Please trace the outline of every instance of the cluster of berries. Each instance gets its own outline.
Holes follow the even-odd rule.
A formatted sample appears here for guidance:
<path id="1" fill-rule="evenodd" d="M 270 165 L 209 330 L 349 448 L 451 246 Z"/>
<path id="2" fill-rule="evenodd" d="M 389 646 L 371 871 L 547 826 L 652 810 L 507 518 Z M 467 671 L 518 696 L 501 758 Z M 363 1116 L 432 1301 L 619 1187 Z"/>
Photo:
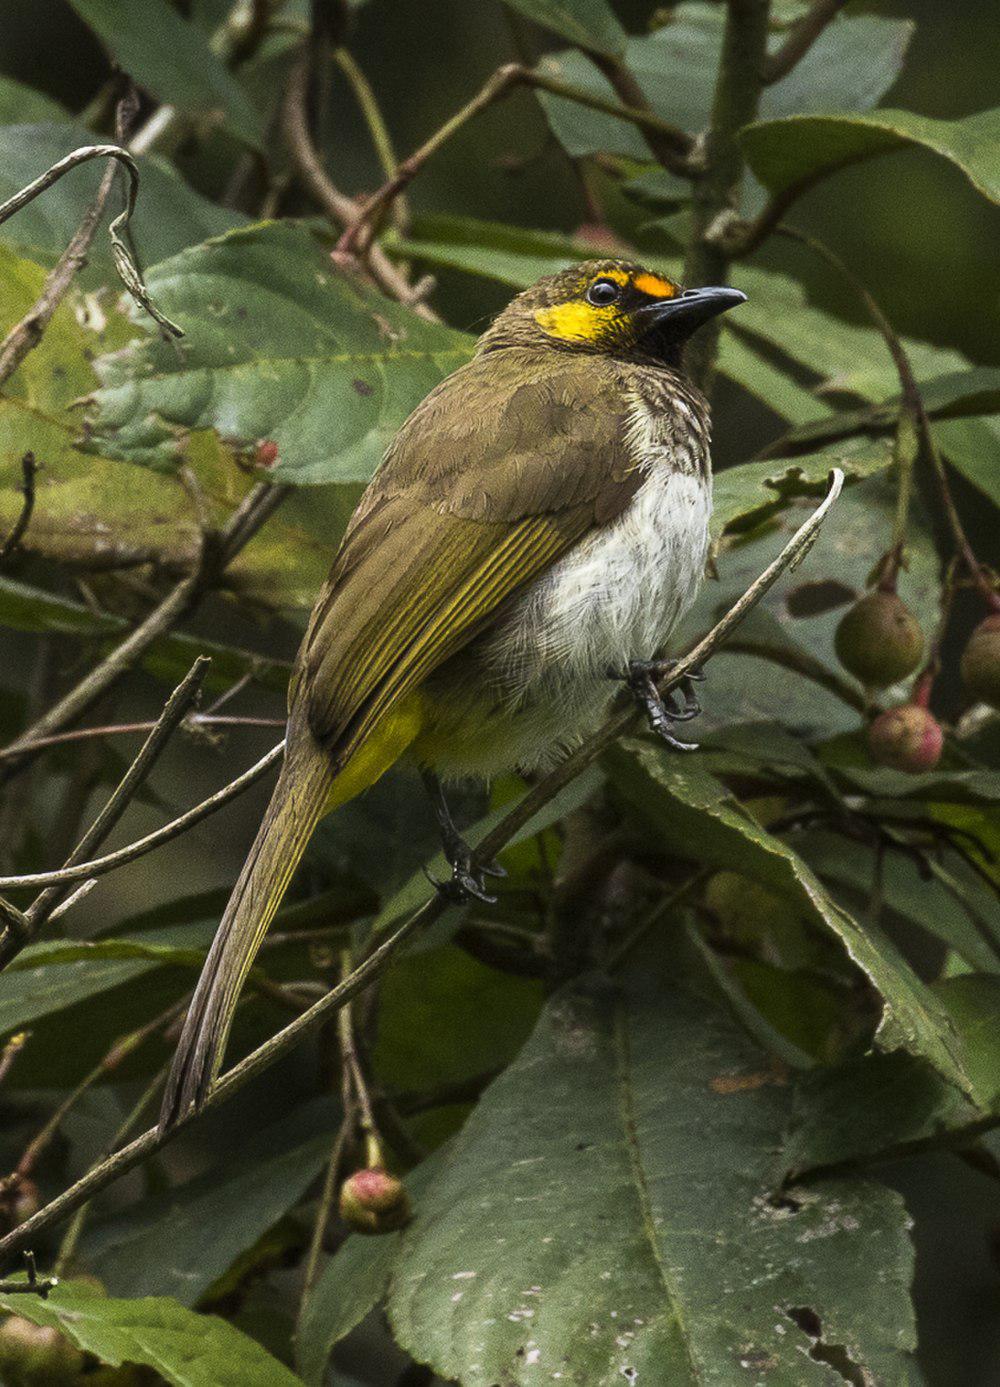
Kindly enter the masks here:
<path id="1" fill-rule="evenodd" d="M 918 671 L 924 652 L 924 635 L 914 615 L 894 590 L 880 587 L 867 593 L 849 609 L 838 625 L 835 638 L 836 653 L 842 665 L 869 689 L 884 689 Z M 943 729 L 928 706 L 933 675 L 926 671 L 917 678 L 907 700 L 878 714 L 868 726 L 868 745 L 871 756 L 879 764 L 916 774 L 936 766 L 943 747 Z M 1000 611 L 989 614 L 974 630 L 961 657 L 960 671 L 964 688 L 970 699 L 1000 710 Z"/>

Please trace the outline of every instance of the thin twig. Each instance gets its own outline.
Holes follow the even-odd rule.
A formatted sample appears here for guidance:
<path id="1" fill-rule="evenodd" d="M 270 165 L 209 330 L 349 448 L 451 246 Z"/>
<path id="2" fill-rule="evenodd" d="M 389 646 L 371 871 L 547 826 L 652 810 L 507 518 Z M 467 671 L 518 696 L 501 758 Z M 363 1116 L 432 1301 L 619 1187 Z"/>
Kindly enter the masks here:
<path id="1" fill-rule="evenodd" d="M 196 806 L 137 841 L 97 859 L 49 872 L 22 875 L 0 879 L 0 889 L 24 887 L 28 888 L 71 884 L 88 878 L 101 876 L 142 856 L 185 832 L 235 798 L 258 780 L 282 758 L 285 744 L 283 739 L 242 774 Z"/>
<path id="2" fill-rule="evenodd" d="M 26 1250 L 23 1254 L 27 1269 L 27 1279 L 23 1281 L 0 1281 L 0 1295 L 37 1294 L 44 1300 L 52 1290 L 59 1286 L 59 1280 L 56 1276 L 40 1279 L 38 1276 L 34 1253 Z"/>
<path id="3" fill-rule="evenodd" d="M 338 47 L 333 56 L 348 82 L 363 117 L 385 178 L 393 178 L 398 164 L 398 160 L 389 131 L 374 91 L 354 56 L 347 48 Z M 393 205 L 394 225 L 401 234 L 405 233 L 409 222 L 409 211 L 405 197 L 401 195 Z"/>
<path id="4" fill-rule="evenodd" d="M 792 27 L 781 46 L 765 57 L 762 67 L 762 80 L 765 85 L 773 84 L 787 76 L 806 54 L 828 25 L 844 7 L 848 0 L 814 0 L 813 5 Z"/>
<path id="5" fill-rule="evenodd" d="M 362 215 L 356 201 L 335 186 L 327 173 L 309 132 L 307 105 L 310 65 L 309 49 L 305 49 L 289 75 L 282 105 L 282 132 L 298 173 L 310 194 L 334 225 L 340 229 L 352 227 Z M 386 294 L 402 302 L 411 302 L 413 288 L 404 274 L 379 247 L 373 247 L 368 263 L 373 279 Z M 414 304 L 414 311 L 427 321 L 440 322 L 439 317 L 425 304 Z"/>
<path id="6" fill-rule="evenodd" d="M 35 506 L 35 478 L 38 466 L 33 452 L 27 451 L 21 456 L 23 501 L 19 515 L 14 525 L 0 547 L 0 566 L 4 565 L 16 552 L 29 524 Z M 3 371 L 3 356 L 10 337 L 0 347 L 0 385 L 6 378 Z M 25 355 L 30 349 L 30 344 L 25 347 Z"/>
<path id="7" fill-rule="evenodd" d="M 210 663 L 207 657 L 199 657 L 183 680 L 170 696 L 158 720 L 123 777 L 94 821 L 74 849 L 65 865 L 72 868 L 85 860 L 107 837 L 151 771 L 170 738 L 198 695 Z M 0 971 L 37 935 L 43 924 L 67 892 L 59 885 L 52 885 L 42 891 L 23 915 L 23 929 L 7 929 L 0 940 Z M 86 872 L 84 879 L 97 874 Z"/>
<path id="8" fill-rule="evenodd" d="M 156 725 L 150 720 L 71 729 L 42 738 L 34 738 L 31 742 L 31 750 L 47 748 L 68 743 L 122 735 L 135 735 L 149 731 Z M 184 726 L 193 729 L 216 729 L 237 728 L 274 729 L 284 727 L 286 719 L 278 717 L 214 714 L 207 711 L 203 713 L 193 713 L 185 719 Z M 20 754 L 16 749 L 4 748 L 0 750 L 0 763 L 7 759 L 16 759 Z"/>
<path id="9" fill-rule="evenodd" d="M 205 1101 L 203 1111 L 223 1102 L 296 1045 L 303 1036 L 324 1023 L 384 972 L 390 961 L 412 935 L 441 917 L 450 906 L 443 895 L 436 893 L 386 937 L 369 937 L 365 955 L 352 973 L 299 1017 L 220 1077 Z M 0 1240 L 0 1258 L 11 1255 L 161 1147 L 194 1118 L 193 1108 L 168 1128 L 153 1127 L 91 1169 L 74 1184 Z M 833 469 L 828 494 L 775 559 L 709 633 L 659 683 L 664 695 L 705 662 L 753 607 L 758 604 L 782 574 L 802 561 L 842 488 L 844 477 L 840 469 Z M 476 847 L 483 860 L 491 860 L 551 799 L 636 721 L 638 714 L 633 708 L 614 713 L 601 729 L 559 767 L 542 779 Z"/>
<path id="10" fill-rule="evenodd" d="M 110 223 L 109 230 L 113 256 L 118 274 L 130 295 L 157 323 L 164 331 L 176 337 L 184 336 L 182 329 L 163 315 L 151 300 L 142 277 L 130 254 L 126 240 L 129 223 L 134 210 L 139 189 L 139 172 L 135 160 L 127 150 L 116 144 L 96 144 L 79 148 L 57 162 L 31 183 L 0 205 L 0 225 L 74 168 L 95 158 L 110 158 L 120 162 L 130 176 L 125 209 Z"/>
<path id="11" fill-rule="evenodd" d="M 261 482 L 248 493 L 218 536 L 204 535 L 199 560 L 192 571 L 179 581 L 151 613 L 98 665 L 0 754 L 8 764 L 0 770 L 0 780 L 22 766 L 42 749 L 45 739 L 81 718 L 142 656 L 149 647 L 188 615 L 246 543 L 262 526 L 291 489 L 287 485 L 275 486 Z"/>
<path id="12" fill-rule="evenodd" d="M 674 139 L 679 147 L 690 151 L 694 142 L 688 134 L 649 110 L 617 104 L 566 83 L 538 69 L 526 68 L 519 64 L 504 64 L 490 76 L 476 95 L 447 120 L 431 137 L 399 165 L 395 174 L 365 204 L 360 215 L 349 224 L 338 245 L 338 253 L 344 256 L 365 257 L 384 214 L 395 198 L 404 191 L 428 161 L 468 122 L 520 86 L 541 90 L 620 119 L 641 129 Z"/>
<path id="13" fill-rule="evenodd" d="M 775 227 L 776 232 L 805 246 L 820 257 L 848 283 L 860 299 L 887 346 L 899 377 L 901 393 L 894 457 L 900 470 L 901 493 L 896 516 L 894 541 L 898 547 L 901 537 L 905 537 L 905 515 L 908 511 L 911 474 L 920 451 L 930 464 L 936 480 L 945 516 L 957 550 L 968 573 L 991 610 L 1000 610 L 1000 596 L 994 590 L 975 555 L 954 502 L 946 469 L 937 446 L 918 384 L 906 351 L 897 333 L 874 297 L 843 260 L 824 241 L 788 225 Z M 898 552 L 894 561 L 898 569 Z"/>
<path id="14" fill-rule="evenodd" d="M 0 1084 L 6 1079 L 14 1063 L 30 1037 L 30 1031 L 20 1031 L 11 1036 L 5 1043 L 0 1058 Z"/>

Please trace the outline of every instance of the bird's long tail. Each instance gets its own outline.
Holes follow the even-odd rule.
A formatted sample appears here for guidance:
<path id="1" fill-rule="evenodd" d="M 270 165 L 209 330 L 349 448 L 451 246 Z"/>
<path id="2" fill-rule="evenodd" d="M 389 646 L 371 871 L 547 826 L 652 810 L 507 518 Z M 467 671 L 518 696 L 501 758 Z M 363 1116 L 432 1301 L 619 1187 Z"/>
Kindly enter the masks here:
<path id="1" fill-rule="evenodd" d="M 238 996 L 257 953 L 318 820 L 325 812 L 335 774 L 329 758 L 314 744 L 298 750 L 290 746 L 277 784 L 254 842 L 234 888 L 208 954 L 189 1008 L 168 1079 L 160 1117 L 161 1129 L 170 1126 L 194 1104 L 201 1107 L 220 1066 Z"/>

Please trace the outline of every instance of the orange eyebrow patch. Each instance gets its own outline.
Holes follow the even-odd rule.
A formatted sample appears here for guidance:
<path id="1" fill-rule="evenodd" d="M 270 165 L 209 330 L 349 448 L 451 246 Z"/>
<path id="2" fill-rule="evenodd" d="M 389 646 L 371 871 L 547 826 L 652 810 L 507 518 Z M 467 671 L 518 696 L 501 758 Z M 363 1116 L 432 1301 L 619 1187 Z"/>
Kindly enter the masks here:
<path id="1" fill-rule="evenodd" d="M 677 289 L 675 285 L 666 279 L 651 273 L 643 272 L 634 278 L 634 287 L 641 292 L 656 298 L 670 298 L 676 295 Z"/>

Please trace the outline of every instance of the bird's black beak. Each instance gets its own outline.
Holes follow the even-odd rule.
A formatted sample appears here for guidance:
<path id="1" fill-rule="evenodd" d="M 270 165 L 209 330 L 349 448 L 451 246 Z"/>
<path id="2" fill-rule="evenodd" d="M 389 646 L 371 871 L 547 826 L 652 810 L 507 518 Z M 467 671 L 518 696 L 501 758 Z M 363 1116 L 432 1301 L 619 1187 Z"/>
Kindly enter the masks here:
<path id="1" fill-rule="evenodd" d="M 684 291 L 675 297 L 658 301 L 640 308 L 636 316 L 648 326 L 648 330 L 667 329 L 672 337 L 683 338 L 714 317 L 746 301 L 746 294 L 730 286 L 708 286 Z"/>

